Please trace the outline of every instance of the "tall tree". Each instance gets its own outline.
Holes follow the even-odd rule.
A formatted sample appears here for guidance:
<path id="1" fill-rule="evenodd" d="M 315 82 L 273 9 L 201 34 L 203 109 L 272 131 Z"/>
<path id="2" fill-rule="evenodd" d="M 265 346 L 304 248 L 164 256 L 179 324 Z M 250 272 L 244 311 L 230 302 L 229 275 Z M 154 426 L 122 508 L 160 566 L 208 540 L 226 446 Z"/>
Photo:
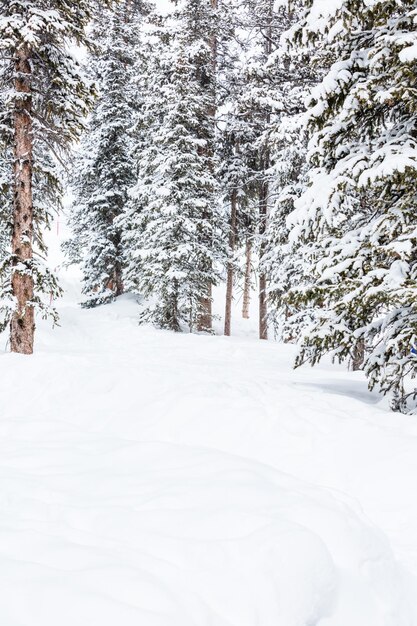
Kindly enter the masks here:
<path id="1" fill-rule="evenodd" d="M 231 332 L 233 291 L 238 278 L 243 277 L 244 282 L 243 293 L 245 316 L 251 289 L 250 272 L 250 251 L 255 229 L 256 219 L 256 212 L 254 208 L 254 198 L 256 194 L 251 159 L 251 143 L 253 138 L 252 131 L 243 110 L 243 116 L 239 100 L 244 84 L 238 81 L 235 85 L 229 83 L 228 97 L 225 102 L 226 112 L 221 119 L 223 127 L 218 147 L 220 164 L 218 172 L 219 179 L 224 198 L 225 212 L 228 217 L 228 256 L 226 270 L 226 292 L 224 334 L 228 336 Z M 247 266 L 249 258 L 249 272 L 246 266 L 242 273 L 239 263 L 243 247 Z"/>
<path id="2" fill-rule="evenodd" d="M 415 19 L 417 8 L 416 0 L 367 2 L 344 1 L 336 5 L 318 8 L 315 3 L 308 2 L 302 28 L 297 33 L 298 40 L 309 39 L 326 46 L 337 59 L 321 85 L 312 92 L 309 108 L 310 126 L 312 133 L 310 187 L 298 202 L 291 220 L 294 226 L 292 237 L 303 245 L 305 263 L 304 275 L 309 274 L 309 288 L 292 287 L 286 298 L 304 313 L 309 312 L 311 324 L 304 341 L 298 363 L 308 360 L 314 364 L 329 350 L 339 361 L 357 358 L 357 351 L 365 347 L 363 367 L 371 386 L 392 394 L 395 408 L 405 411 L 414 410 L 413 389 L 407 389 L 408 377 L 417 375 L 417 363 L 413 354 L 417 333 L 416 283 L 417 277 L 416 237 L 417 107 L 415 62 L 417 46 Z"/>
<path id="3" fill-rule="evenodd" d="M 49 312 L 41 294 L 59 291 L 54 277 L 44 269 L 39 254 L 44 248 L 42 230 L 48 222 L 51 203 L 59 204 L 61 189 L 51 156 L 55 156 L 77 138 L 82 128 L 82 119 L 92 102 L 91 86 L 84 80 L 78 63 L 71 53 L 71 46 L 87 43 L 86 28 L 91 18 L 94 5 L 88 0 L 79 0 L 75 11 L 71 0 L 0 0 L 0 93 L 6 107 L 6 114 L 3 118 L 1 139 L 4 145 L 13 149 L 10 167 L 13 171 L 13 206 L 10 262 L 2 265 L 3 270 L 11 272 L 11 294 L 13 298 L 6 307 L 10 318 L 12 351 L 29 354 L 33 351 L 35 320 L 35 309 Z M 44 181 L 48 194 L 47 198 L 36 197 Z M 9 126 L 10 132 L 3 132 L 5 124 Z"/>
<path id="4" fill-rule="evenodd" d="M 158 326 L 178 330 L 187 327 L 191 330 L 210 330 L 212 321 L 211 306 L 211 289 L 219 277 L 219 260 L 223 254 L 222 221 L 218 206 L 218 188 L 215 176 L 215 122 L 214 118 L 215 96 L 213 54 L 213 8 L 201 0 L 186 0 L 154 34 L 144 78 L 145 98 L 140 122 L 136 151 L 138 162 L 139 181 L 132 193 L 132 198 L 122 219 L 123 237 L 127 258 L 127 265 L 125 274 L 127 287 L 150 298 L 150 303 L 143 312 L 141 319 L 151 321 Z"/>
<path id="5" fill-rule="evenodd" d="M 264 259 L 266 251 L 266 244 L 268 217 L 271 205 L 271 190 L 273 158 L 271 150 L 271 133 L 273 132 L 279 85 L 279 79 L 272 70 L 271 58 L 279 46 L 279 40 L 283 31 L 281 9 L 274 6 L 273 0 L 247 0 L 237 13 L 237 19 L 240 24 L 242 47 L 246 61 L 237 79 L 242 85 L 239 96 L 238 108 L 240 119 L 246 123 L 246 133 L 247 139 L 244 151 L 244 157 L 252 175 L 250 180 L 256 191 L 257 213 L 257 239 L 259 295 L 259 337 L 266 340 L 268 336 L 267 276 L 265 270 Z"/>
<path id="6" fill-rule="evenodd" d="M 122 220 L 124 244 L 128 261 L 125 276 L 127 287 L 149 298 L 141 316 L 141 321 L 150 321 L 159 327 L 180 330 L 187 327 L 191 330 L 201 329 L 201 320 L 207 313 L 205 302 L 209 296 L 208 287 L 218 281 L 217 261 L 223 252 L 217 212 L 217 185 L 212 169 L 212 153 L 207 147 L 211 145 L 213 128 L 208 112 L 212 94 L 202 89 L 201 68 L 210 67 L 210 48 L 204 40 L 189 41 L 188 34 L 166 26 L 155 34 L 144 79 L 145 98 L 137 148 L 139 179 Z"/>
<path id="7" fill-rule="evenodd" d="M 213 177 L 215 172 L 215 145 L 217 101 L 217 70 L 219 37 L 218 0 L 183 0 L 178 9 L 176 16 L 178 27 L 182 35 L 184 43 L 192 55 L 194 66 L 194 75 L 197 79 L 206 107 L 202 138 L 205 142 L 200 148 L 206 159 L 206 166 Z M 216 283 L 208 278 L 204 294 L 200 296 L 200 311 L 197 326 L 200 331 L 212 330 L 212 287 Z M 207 223 L 212 222 L 214 215 L 212 206 L 204 210 L 203 218 Z M 197 49 L 201 50 L 199 54 L 194 54 Z M 216 268 L 211 268 L 214 276 Z"/>
<path id="8" fill-rule="evenodd" d="M 70 262 L 81 262 L 83 277 L 83 294 L 87 297 L 82 306 L 90 307 L 109 302 L 123 292 L 123 252 L 121 242 L 121 232 L 117 219 L 122 213 L 128 198 L 128 191 L 136 180 L 136 171 L 132 156 L 132 131 L 140 102 L 140 95 L 135 77 L 142 52 L 139 45 L 144 16 L 149 13 L 149 6 L 141 0 L 121 0 L 115 8 L 102 11 L 95 22 L 93 31 L 95 46 L 91 51 L 88 61 L 89 75 L 97 83 L 99 94 L 93 110 L 74 165 L 71 183 L 74 193 L 74 205 L 70 220 L 73 236 L 64 244 Z"/>
<path id="9" fill-rule="evenodd" d="M 273 175 L 270 182 L 271 201 L 265 239 L 264 253 L 261 262 L 268 283 L 269 317 L 277 336 L 286 342 L 294 337 L 286 332 L 286 321 L 292 310 L 283 298 L 291 287 L 301 279 L 302 250 L 289 240 L 289 230 L 287 219 L 294 209 L 296 201 L 305 190 L 307 183 L 307 133 L 305 127 L 305 101 L 309 93 L 323 75 L 325 60 L 322 51 L 316 51 L 316 55 L 320 57 L 320 64 L 311 64 L 312 50 L 298 43 L 297 47 L 291 44 L 292 29 L 297 27 L 302 11 L 302 3 L 298 0 L 291 3 L 291 7 L 284 5 L 278 7 L 276 22 L 280 21 L 281 36 L 276 37 L 277 44 L 269 58 L 267 68 L 268 73 L 272 74 L 275 87 L 275 104 L 270 136 L 271 158 Z"/>
<path id="10" fill-rule="evenodd" d="M 248 39 L 241 13 L 241 6 L 234 3 L 221 5 L 219 16 L 222 24 L 218 57 L 217 85 L 219 106 L 218 122 L 221 130 L 217 137 L 217 152 L 220 165 L 217 173 L 223 197 L 225 213 L 228 219 L 228 255 L 226 271 L 226 294 L 224 328 L 224 335 L 231 335 L 233 294 L 239 278 L 244 274 L 244 301 L 245 315 L 250 292 L 250 274 L 245 267 L 243 273 L 239 263 L 243 247 L 249 252 L 254 235 L 256 219 L 254 208 L 254 171 L 253 144 L 256 139 L 253 129 L 252 118 L 246 103 L 247 86 L 246 65 Z"/>
<path id="11" fill-rule="evenodd" d="M 10 273 L 7 269 L 9 262 L 10 253 L 12 210 L 13 212 L 12 179 L 12 169 L 10 165 L 12 158 L 10 140 L 0 143 L 0 304 L 0 332 L 5 330 L 9 321 L 8 311 L 11 285 L 10 284 Z M 8 121 L 7 111 L 3 103 L 0 98 L 0 130 L 1 136 L 6 137 L 12 133 Z"/>

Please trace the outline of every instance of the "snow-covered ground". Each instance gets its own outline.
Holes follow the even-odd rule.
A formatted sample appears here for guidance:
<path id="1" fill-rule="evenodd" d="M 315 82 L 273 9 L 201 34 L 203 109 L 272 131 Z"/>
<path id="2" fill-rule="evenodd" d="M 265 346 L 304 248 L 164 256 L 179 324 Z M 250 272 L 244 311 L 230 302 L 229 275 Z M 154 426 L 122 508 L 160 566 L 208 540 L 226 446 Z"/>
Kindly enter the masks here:
<path id="1" fill-rule="evenodd" d="M 417 420 L 390 413 L 377 396 L 368 394 L 362 375 L 329 365 L 292 371 L 294 347 L 256 341 L 253 324 L 238 322 L 236 338 L 178 335 L 137 325 L 137 305 L 133 298 L 122 297 L 117 303 L 88 312 L 77 307 L 78 287 L 69 273 L 63 280 L 68 292 L 60 305 L 61 327 L 53 330 L 40 321 L 34 357 L 0 354 L 0 626 L 416 626 L 417 618 Z"/>

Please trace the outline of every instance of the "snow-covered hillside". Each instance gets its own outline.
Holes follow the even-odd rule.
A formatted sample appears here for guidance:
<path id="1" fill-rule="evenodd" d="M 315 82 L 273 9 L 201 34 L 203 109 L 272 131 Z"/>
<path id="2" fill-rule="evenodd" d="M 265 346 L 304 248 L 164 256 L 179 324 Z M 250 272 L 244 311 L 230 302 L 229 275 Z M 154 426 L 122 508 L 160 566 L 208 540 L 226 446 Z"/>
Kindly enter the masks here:
<path id="1" fill-rule="evenodd" d="M 293 347 L 258 341 L 250 335 L 231 338 L 175 334 L 137 325 L 137 304 L 129 296 L 93 311 L 79 309 L 77 288 L 67 284 L 67 294 L 60 306 L 61 327 L 54 330 L 40 322 L 36 354 L 32 357 L 1 353 L 0 613 L 1 626 L 296 626 L 414 626 L 417 622 L 417 423 L 414 418 L 392 414 L 367 391 L 363 377 L 329 365 L 292 371 Z"/>

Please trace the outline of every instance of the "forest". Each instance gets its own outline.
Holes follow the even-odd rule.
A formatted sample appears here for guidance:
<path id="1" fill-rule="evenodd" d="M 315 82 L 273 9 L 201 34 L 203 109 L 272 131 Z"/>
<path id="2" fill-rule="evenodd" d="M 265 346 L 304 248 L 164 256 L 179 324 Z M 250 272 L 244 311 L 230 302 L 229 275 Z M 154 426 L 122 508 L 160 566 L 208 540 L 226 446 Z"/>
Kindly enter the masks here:
<path id="1" fill-rule="evenodd" d="M 45 261 L 44 232 L 69 189 L 74 195 L 71 219 L 72 235 L 64 244 L 69 262 L 82 264 L 84 307 L 106 304 L 124 292 L 136 293 L 147 300 L 139 319 L 173 331 L 212 331 L 212 287 L 226 280 L 224 334 L 232 333 L 231 306 L 236 290 L 243 291 L 243 315 L 247 314 L 251 286 L 256 281 L 259 301 L 259 338 L 300 343 L 296 364 L 316 363 L 327 354 L 365 372 L 370 386 L 390 395 L 394 411 L 414 412 L 416 404 L 411 379 L 416 373 L 415 175 L 416 171 L 416 8 L 413 1 L 359 3 L 346 0 L 319 13 L 315 1 L 274 2 L 270 0 L 188 0 L 168 6 L 153 5 L 144 0 L 58 2 L 9 0 L 1 2 L 0 27 L 2 57 L 0 79 L 1 143 L 1 271 L 3 327 L 10 325 L 10 350 L 28 355 L 33 351 L 35 314 L 57 317 L 49 302 L 60 294 L 59 283 Z"/>
<path id="2" fill-rule="evenodd" d="M 417 0 L 0 0 L 0 626 L 417 626 L 417 176 Z"/>

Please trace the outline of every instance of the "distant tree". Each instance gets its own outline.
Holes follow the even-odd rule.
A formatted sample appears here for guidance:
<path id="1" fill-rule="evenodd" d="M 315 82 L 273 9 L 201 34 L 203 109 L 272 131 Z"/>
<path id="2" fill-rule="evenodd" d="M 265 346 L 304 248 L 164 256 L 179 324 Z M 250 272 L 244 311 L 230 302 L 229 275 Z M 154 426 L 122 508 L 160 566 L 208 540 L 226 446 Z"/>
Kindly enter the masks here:
<path id="1" fill-rule="evenodd" d="M 191 2 L 176 17 L 173 27 L 167 26 L 155 33 L 144 79 L 144 102 L 137 151 L 139 180 L 133 191 L 131 200 L 121 221 L 127 260 L 125 276 L 126 286 L 149 299 L 140 320 L 150 321 L 159 327 L 172 329 L 207 330 L 211 329 L 211 286 L 219 280 L 219 264 L 224 254 L 220 213 L 218 209 L 218 191 L 213 162 L 214 121 L 209 107 L 213 106 L 211 48 L 207 41 L 208 23 L 200 24 L 199 19 L 210 19 L 204 3 Z"/>
<path id="2" fill-rule="evenodd" d="M 245 175 L 247 173 L 244 162 L 240 157 L 239 141 L 236 132 L 237 128 L 233 128 L 233 124 L 236 120 L 229 114 L 228 118 L 229 125 L 223 135 L 223 143 L 220 155 L 221 159 L 220 178 L 229 223 L 228 228 L 229 233 L 228 242 L 228 252 L 226 280 L 226 294 L 224 328 L 224 334 L 230 337 L 231 331 L 233 292 L 238 266 L 236 254 L 242 232 L 241 225 L 241 206 L 245 205 L 247 181 Z"/>
<path id="3" fill-rule="evenodd" d="M 259 337 L 265 340 L 268 336 L 268 278 L 264 261 L 267 249 L 268 218 L 272 202 L 274 171 L 273 137 L 277 116 L 282 108 L 282 100 L 280 93 L 282 86 L 282 74 L 274 64 L 277 51 L 280 47 L 280 38 L 287 24 L 285 7 L 275 6 L 272 0 L 247 0 L 238 9 L 236 15 L 243 60 L 236 74 L 237 88 L 236 90 L 235 115 L 240 124 L 242 139 L 240 143 L 241 157 L 248 172 L 246 191 L 252 202 L 256 202 L 257 209 L 256 226 L 256 249 L 258 260 L 259 304 Z M 246 248 L 247 254 L 246 269 L 250 269 L 250 258 L 252 237 L 250 230 Z M 247 315 L 249 288 L 249 280 L 245 280 L 244 314 Z"/>
<path id="4" fill-rule="evenodd" d="M 121 244 L 121 231 L 117 219 L 125 208 L 129 189 L 135 183 L 137 175 L 132 156 L 132 131 L 139 102 L 135 73 L 141 53 L 140 40 L 143 19 L 149 12 L 149 6 L 145 2 L 134 0 L 121 0 L 115 8 L 102 11 L 97 17 L 93 32 L 95 47 L 91 50 L 88 65 L 91 78 L 97 82 L 99 93 L 73 167 L 73 174 L 70 181 L 74 192 L 74 205 L 70 220 L 73 235 L 64 245 L 70 262 L 81 262 L 83 277 L 83 292 L 86 297 L 83 306 L 90 307 L 110 302 L 123 292 L 123 252 Z"/>
<path id="5" fill-rule="evenodd" d="M 277 336 L 284 341 L 292 340 L 295 336 L 286 332 L 286 320 L 294 310 L 285 300 L 285 296 L 290 288 L 302 280 L 302 248 L 289 239 L 290 230 L 287 221 L 295 206 L 296 201 L 306 189 L 308 164 L 307 153 L 308 136 L 305 126 L 306 107 L 305 102 L 310 91 L 316 85 L 323 74 L 326 60 L 322 51 L 316 51 L 316 63 L 312 64 L 312 50 L 300 44 L 291 45 L 292 30 L 297 27 L 302 14 L 302 1 L 291 2 L 290 10 L 287 6 L 280 6 L 278 10 L 281 35 L 278 39 L 278 44 L 269 57 L 266 72 L 272 75 L 275 88 L 275 100 L 274 113 L 269 137 L 271 156 L 270 206 L 265 236 L 264 251 L 261 264 L 267 277 L 267 287 L 269 306 L 268 318 L 274 327 Z"/>
<path id="6" fill-rule="evenodd" d="M 243 278 L 243 317 L 248 317 L 251 286 L 251 250 L 256 230 L 256 213 L 255 206 L 256 186 L 252 158 L 253 134 L 250 119 L 246 115 L 246 111 L 240 109 L 240 98 L 245 87 L 245 83 L 239 80 L 241 68 L 237 64 L 235 77 L 228 84 L 229 88 L 226 103 L 226 111 L 222 119 L 223 129 L 219 137 L 218 154 L 220 163 L 218 175 L 228 222 L 228 252 L 226 280 L 226 295 L 224 335 L 231 335 L 232 304 L 234 288 L 239 278 Z M 243 248 L 245 252 L 245 266 L 243 273 L 239 261 Z"/>

